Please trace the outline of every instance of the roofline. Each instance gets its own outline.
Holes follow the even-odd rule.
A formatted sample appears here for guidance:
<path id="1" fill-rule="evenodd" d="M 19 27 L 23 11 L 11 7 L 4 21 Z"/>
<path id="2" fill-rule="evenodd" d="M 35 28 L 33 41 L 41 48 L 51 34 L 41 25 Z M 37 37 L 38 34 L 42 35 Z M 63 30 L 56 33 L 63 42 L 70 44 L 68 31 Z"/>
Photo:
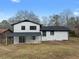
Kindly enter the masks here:
<path id="1" fill-rule="evenodd" d="M 30 36 L 40 36 L 41 34 L 41 32 L 15 32 L 8 35 L 11 36 L 19 36 L 17 35 L 22 36 L 27 36 L 25 35 Z"/>
<path id="2" fill-rule="evenodd" d="M 39 30 L 42 31 L 71 31 L 69 30 Z"/>
<path id="3" fill-rule="evenodd" d="M 18 24 L 22 22 L 27 22 L 25 21 L 30 22 L 40 25 L 43 25 L 36 22 L 29 20 L 25 19 L 27 20 L 20 21 L 16 23 L 10 25 L 13 25 L 11 26 Z"/>
<path id="4" fill-rule="evenodd" d="M 13 33 L 13 31 L 9 29 L 5 29 L 7 30 L 1 33 L 0 34 L 4 33 L 8 31 L 9 31 Z"/>
<path id="5" fill-rule="evenodd" d="M 42 26 L 45 27 L 63 27 L 65 29 L 40 29 L 40 31 L 69 31 L 71 30 L 67 27 L 63 26 Z"/>
<path id="6" fill-rule="evenodd" d="M 2 33 L 6 33 L 4 32 L 9 31 L 13 33 L 13 31 L 9 29 L 8 29 Z"/>

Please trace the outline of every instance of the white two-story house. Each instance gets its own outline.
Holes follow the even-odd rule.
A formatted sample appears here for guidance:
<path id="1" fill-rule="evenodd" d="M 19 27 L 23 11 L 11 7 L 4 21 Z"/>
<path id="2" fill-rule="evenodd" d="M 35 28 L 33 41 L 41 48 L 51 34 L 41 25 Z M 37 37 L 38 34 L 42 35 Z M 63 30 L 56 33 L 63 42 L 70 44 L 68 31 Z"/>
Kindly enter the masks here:
<path id="1" fill-rule="evenodd" d="M 47 41 L 60 40 L 58 41 L 64 40 L 68 40 L 68 33 L 69 29 L 65 27 L 61 26 L 48 26 L 46 27 L 41 25 L 41 24 L 28 20 L 25 20 L 12 24 L 13 26 L 13 34 L 12 34 L 14 38 L 14 44 L 25 43 L 39 43 L 43 41 Z"/>

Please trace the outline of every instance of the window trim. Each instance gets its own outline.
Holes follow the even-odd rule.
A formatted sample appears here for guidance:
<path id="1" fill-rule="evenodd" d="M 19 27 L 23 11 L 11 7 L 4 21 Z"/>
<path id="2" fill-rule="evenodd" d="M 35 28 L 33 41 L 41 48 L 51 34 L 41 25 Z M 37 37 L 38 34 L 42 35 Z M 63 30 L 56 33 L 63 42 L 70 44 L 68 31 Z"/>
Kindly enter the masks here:
<path id="1" fill-rule="evenodd" d="M 33 38 L 31 39 L 36 40 L 36 37 L 34 36 L 31 37 Z"/>
<path id="2" fill-rule="evenodd" d="M 50 31 L 50 35 L 54 35 L 54 31 Z"/>
<path id="3" fill-rule="evenodd" d="M 19 36 L 19 43 L 25 43 L 26 41 L 25 40 L 25 36 Z"/>
<path id="4" fill-rule="evenodd" d="M 41 32 L 43 33 L 43 36 L 46 36 L 46 31 Z"/>
<path id="5" fill-rule="evenodd" d="M 21 26 L 21 30 L 25 30 L 25 26 Z"/>
<path id="6" fill-rule="evenodd" d="M 30 26 L 30 30 L 36 30 L 38 28 L 35 26 Z"/>

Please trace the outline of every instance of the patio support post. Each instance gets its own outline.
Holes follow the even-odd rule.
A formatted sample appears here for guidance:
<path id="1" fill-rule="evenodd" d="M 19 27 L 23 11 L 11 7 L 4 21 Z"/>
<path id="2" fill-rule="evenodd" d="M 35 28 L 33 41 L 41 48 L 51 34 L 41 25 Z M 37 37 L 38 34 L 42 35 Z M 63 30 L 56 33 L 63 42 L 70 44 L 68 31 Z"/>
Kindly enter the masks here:
<path id="1" fill-rule="evenodd" d="M 7 35 L 5 33 L 6 39 L 6 46 L 8 41 L 7 40 Z"/>

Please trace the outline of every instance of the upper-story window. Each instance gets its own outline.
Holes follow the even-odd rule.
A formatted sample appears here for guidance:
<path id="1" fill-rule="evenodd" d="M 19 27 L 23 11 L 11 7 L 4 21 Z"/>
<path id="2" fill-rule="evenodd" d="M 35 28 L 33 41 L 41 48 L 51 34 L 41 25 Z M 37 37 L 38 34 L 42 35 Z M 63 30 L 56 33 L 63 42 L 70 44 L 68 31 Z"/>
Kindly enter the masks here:
<path id="1" fill-rule="evenodd" d="M 25 26 L 21 26 L 21 30 L 25 30 Z"/>
<path id="2" fill-rule="evenodd" d="M 36 30 L 36 26 L 30 26 L 30 30 Z"/>
<path id="3" fill-rule="evenodd" d="M 50 31 L 50 35 L 54 35 L 54 31 Z"/>

